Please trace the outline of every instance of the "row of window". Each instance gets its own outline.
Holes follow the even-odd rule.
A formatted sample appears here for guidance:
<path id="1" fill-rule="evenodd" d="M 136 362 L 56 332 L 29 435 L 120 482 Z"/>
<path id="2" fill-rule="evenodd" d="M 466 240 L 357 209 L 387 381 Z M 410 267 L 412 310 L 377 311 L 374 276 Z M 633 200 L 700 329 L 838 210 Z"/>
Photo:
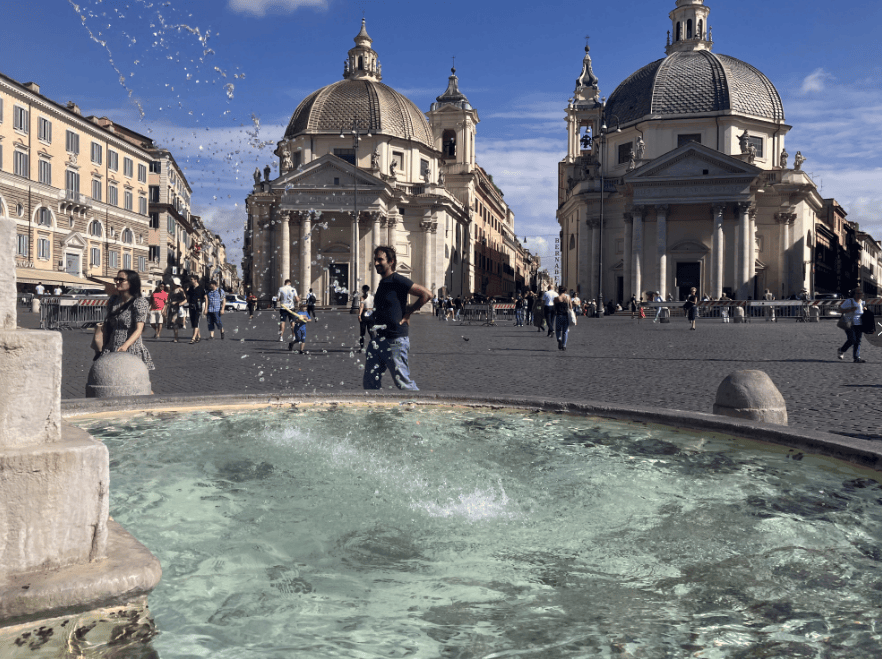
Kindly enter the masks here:
<path id="1" fill-rule="evenodd" d="M 38 260 L 51 260 L 51 243 L 48 238 L 38 237 L 36 243 Z M 17 238 L 17 251 L 18 255 L 25 258 L 29 258 L 29 243 L 27 235 L 19 234 Z M 112 269 L 120 267 L 120 251 L 110 250 L 108 254 L 108 267 Z M 101 266 L 101 248 L 93 246 L 90 250 L 90 265 L 95 266 Z M 129 253 L 122 253 L 122 269 L 132 269 L 133 255 Z M 147 256 L 137 256 L 138 271 L 147 272 Z M 152 248 L 151 246 L 151 260 L 154 260 Z"/>
<path id="2" fill-rule="evenodd" d="M 28 135 L 30 128 L 28 109 L 20 106 L 14 106 L 13 113 L 13 128 Z M 52 122 L 44 117 L 38 117 L 38 139 L 47 144 L 52 144 Z M 78 155 L 80 151 L 80 135 L 72 130 L 65 130 L 65 147 L 67 152 Z M 102 144 L 92 141 L 91 146 L 91 162 L 97 165 L 102 165 L 104 148 Z M 108 168 L 113 171 L 119 171 L 119 154 L 108 147 L 107 152 L 107 160 Z M 128 157 L 123 157 L 123 172 L 125 176 L 130 178 L 134 176 L 134 160 Z M 144 184 L 147 180 L 147 165 L 138 164 L 138 180 Z M 0 121 L 2 121 L 2 102 L 0 102 Z"/>

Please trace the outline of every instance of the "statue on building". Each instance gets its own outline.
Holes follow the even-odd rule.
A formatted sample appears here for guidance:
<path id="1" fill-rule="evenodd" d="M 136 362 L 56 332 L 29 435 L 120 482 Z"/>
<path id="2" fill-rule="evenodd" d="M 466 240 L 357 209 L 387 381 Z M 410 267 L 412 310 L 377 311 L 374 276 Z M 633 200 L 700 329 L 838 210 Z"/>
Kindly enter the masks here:
<path id="1" fill-rule="evenodd" d="M 444 170 L 439 170 L 438 182 L 438 186 L 444 187 L 445 183 L 445 175 L 443 171 Z"/>
<path id="2" fill-rule="evenodd" d="M 280 158 L 280 170 L 283 172 L 293 169 L 293 161 L 290 148 L 287 143 L 283 142 L 279 147 L 277 154 Z"/>
<path id="3" fill-rule="evenodd" d="M 380 166 L 380 150 L 378 146 L 371 155 L 371 168 L 374 170 L 379 170 Z"/>
<path id="4" fill-rule="evenodd" d="M 801 151 L 797 151 L 797 152 L 794 158 L 794 170 L 801 171 L 801 167 L 803 163 L 808 159 L 802 156 Z"/>
<path id="5" fill-rule="evenodd" d="M 430 184 L 431 182 L 431 172 L 429 168 L 427 167 L 424 171 L 422 176 L 423 180 L 426 184 Z"/>
<path id="6" fill-rule="evenodd" d="M 571 190 L 574 186 L 575 182 L 572 176 L 567 177 L 567 190 Z"/>
<path id="7" fill-rule="evenodd" d="M 781 153 L 779 162 L 781 169 L 786 169 L 788 161 L 789 155 L 785 148 Z"/>
<path id="8" fill-rule="evenodd" d="M 634 151 L 632 148 L 629 153 L 627 171 L 632 171 L 636 168 L 635 155 Z"/>
<path id="9" fill-rule="evenodd" d="M 254 182 L 255 186 L 260 184 L 261 180 L 261 176 L 259 168 L 256 167 L 254 172 L 253 174 Z"/>
<path id="10" fill-rule="evenodd" d="M 739 143 L 741 154 L 749 154 L 749 149 L 748 145 L 749 143 L 749 134 L 746 129 L 742 134 L 738 136 Z"/>
<path id="11" fill-rule="evenodd" d="M 747 160 L 748 164 L 754 164 L 757 154 L 757 147 L 753 144 L 748 144 L 748 156 Z"/>
<path id="12" fill-rule="evenodd" d="M 268 182 L 270 180 L 271 166 L 267 164 L 264 168 L 264 180 Z"/>
<path id="13" fill-rule="evenodd" d="M 643 160 L 645 155 L 646 147 L 645 142 L 642 137 L 643 136 L 638 136 L 636 144 L 636 156 L 638 160 Z"/>
<path id="14" fill-rule="evenodd" d="M 349 71 L 349 63 L 348 59 L 346 60 L 344 60 L 344 75 L 348 75 Z"/>
<path id="15" fill-rule="evenodd" d="M 394 158 L 391 162 L 390 167 L 390 175 L 394 178 L 397 174 L 397 170 L 399 166 L 398 160 Z"/>

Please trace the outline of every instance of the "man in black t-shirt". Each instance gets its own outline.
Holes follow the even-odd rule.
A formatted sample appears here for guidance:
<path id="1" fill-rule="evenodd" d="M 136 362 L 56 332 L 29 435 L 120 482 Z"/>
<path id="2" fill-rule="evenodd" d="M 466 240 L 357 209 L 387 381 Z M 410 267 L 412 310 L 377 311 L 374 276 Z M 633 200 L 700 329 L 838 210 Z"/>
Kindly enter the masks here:
<path id="1" fill-rule="evenodd" d="M 382 389 L 381 377 L 388 368 L 398 389 L 419 390 L 410 377 L 408 364 L 409 342 L 409 317 L 431 299 L 432 295 L 428 289 L 395 272 L 397 261 L 395 250 L 389 246 L 380 246 L 374 249 L 374 265 L 381 279 L 374 296 L 374 312 L 371 319 L 376 338 L 370 342 L 367 350 L 363 384 L 364 389 Z M 409 293 L 419 299 L 414 304 L 406 304 Z"/>

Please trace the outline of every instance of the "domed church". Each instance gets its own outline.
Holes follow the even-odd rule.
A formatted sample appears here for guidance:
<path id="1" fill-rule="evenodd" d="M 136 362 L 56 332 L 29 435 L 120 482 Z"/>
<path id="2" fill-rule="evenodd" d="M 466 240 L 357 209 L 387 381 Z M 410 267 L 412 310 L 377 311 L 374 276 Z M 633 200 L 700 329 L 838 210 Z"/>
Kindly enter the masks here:
<path id="1" fill-rule="evenodd" d="M 245 284 L 262 300 L 272 296 L 288 277 L 302 296 L 312 287 L 320 304 L 343 305 L 366 283 L 375 291 L 379 281 L 371 259 L 375 245 L 393 245 L 398 253 L 398 272 L 431 289 L 457 295 L 475 290 L 474 239 L 470 225 L 480 170 L 475 161 L 474 140 L 478 115 L 458 89 L 455 71 L 446 90 L 425 116 L 413 102 L 382 82 L 382 66 L 363 23 L 344 62 L 342 79 L 308 95 L 296 108 L 274 154 L 279 158 L 279 175 L 271 180 L 270 166 L 254 173 L 254 187 L 246 202 L 248 215 L 244 256 Z M 514 216 L 506 209 L 511 224 Z"/>
<path id="2" fill-rule="evenodd" d="M 676 0 L 666 44 L 666 56 L 634 72 L 605 100 L 602 96 L 587 45 L 582 70 L 566 110 L 568 134 L 567 157 L 559 163 L 558 219 L 561 231 L 563 283 L 589 297 L 620 302 L 655 291 L 682 300 L 693 285 L 703 295 L 719 298 L 724 292 L 735 299 L 759 298 L 767 287 L 779 298 L 811 287 L 813 226 L 824 204 L 814 183 L 801 168 L 805 159 L 799 151 L 792 158 L 784 145 L 788 130 L 780 96 L 771 81 L 756 68 L 731 56 L 715 53 L 705 0 Z"/>

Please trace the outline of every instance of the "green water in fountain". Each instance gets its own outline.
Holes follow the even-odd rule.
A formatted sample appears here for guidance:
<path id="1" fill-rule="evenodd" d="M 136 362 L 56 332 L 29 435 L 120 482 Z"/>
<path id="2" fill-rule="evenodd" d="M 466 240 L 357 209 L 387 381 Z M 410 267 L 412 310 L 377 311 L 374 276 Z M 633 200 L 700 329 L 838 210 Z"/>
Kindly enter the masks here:
<path id="1" fill-rule="evenodd" d="M 882 653 L 879 622 L 882 599 L 882 488 L 852 467 L 735 439 L 557 414 L 441 408 L 341 407 L 143 414 L 134 417 L 82 419 L 77 423 L 105 441 L 111 452 L 111 514 L 159 557 L 165 573 L 149 602 L 161 634 L 151 642 L 163 659 L 189 658 L 518 657 L 821 657 L 878 658 Z"/>

